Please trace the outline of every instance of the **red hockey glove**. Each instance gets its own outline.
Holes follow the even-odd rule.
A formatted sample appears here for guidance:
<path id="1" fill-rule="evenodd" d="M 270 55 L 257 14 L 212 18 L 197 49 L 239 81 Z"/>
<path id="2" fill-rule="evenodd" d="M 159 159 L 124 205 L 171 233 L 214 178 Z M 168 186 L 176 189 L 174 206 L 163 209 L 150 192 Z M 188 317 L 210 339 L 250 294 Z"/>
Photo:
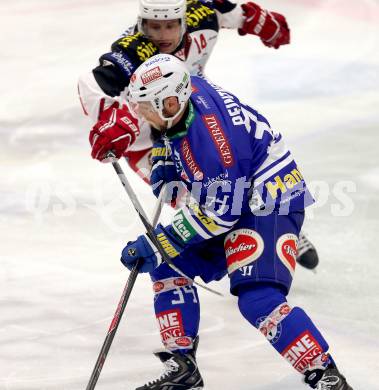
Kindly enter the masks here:
<path id="1" fill-rule="evenodd" d="M 269 47 L 273 47 L 277 50 L 281 45 L 290 44 L 290 32 L 285 18 L 283 15 L 263 9 L 258 5 L 252 2 L 250 2 L 241 5 L 244 12 L 245 20 L 243 26 L 238 31 L 240 35 L 252 34 L 259 36 L 264 44 Z"/>
<path id="2" fill-rule="evenodd" d="M 92 148 L 91 157 L 100 161 L 105 160 L 107 152 L 111 151 L 115 154 L 116 158 L 120 158 L 123 154 L 134 141 L 139 134 L 138 122 L 136 118 L 131 115 L 126 105 L 124 105 L 120 108 L 117 102 L 105 110 L 101 110 L 99 116 L 99 120 L 92 129 L 89 136 L 89 140 Z"/>

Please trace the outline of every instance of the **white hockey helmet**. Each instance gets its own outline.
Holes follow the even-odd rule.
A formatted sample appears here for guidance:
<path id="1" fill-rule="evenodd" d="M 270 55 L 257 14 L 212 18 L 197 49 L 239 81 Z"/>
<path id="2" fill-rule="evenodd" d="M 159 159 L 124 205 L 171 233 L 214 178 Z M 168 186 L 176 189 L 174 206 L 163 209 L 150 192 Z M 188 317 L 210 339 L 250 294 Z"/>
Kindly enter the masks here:
<path id="1" fill-rule="evenodd" d="M 168 121 L 168 128 L 170 128 L 174 119 L 184 110 L 192 92 L 190 74 L 183 62 L 176 57 L 168 54 L 159 54 L 152 57 L 139 66 L 132 76 L 130 80 L 128 95 L 128 101 L 132 111 L 136 111 L 132 108 L 143 102 L 150 102 L 154 111 L 156 111 L 163 120 Z M 178 112 L 172 117 L 165 117 L 163 112 L 165 99 L 172 96 L 177 97 L 180 108 Z"/>
<path id="2" fill-rule="evenodd" d="M 187 0 L 139 0 L 138 30 L 144 34 L 143 26 L 142 23 L 144 19 L 153 20 L 171 20 L 180 19 L 181 27 L 181 37 L 183 36 L 186 30 L 186 20 Z"/>

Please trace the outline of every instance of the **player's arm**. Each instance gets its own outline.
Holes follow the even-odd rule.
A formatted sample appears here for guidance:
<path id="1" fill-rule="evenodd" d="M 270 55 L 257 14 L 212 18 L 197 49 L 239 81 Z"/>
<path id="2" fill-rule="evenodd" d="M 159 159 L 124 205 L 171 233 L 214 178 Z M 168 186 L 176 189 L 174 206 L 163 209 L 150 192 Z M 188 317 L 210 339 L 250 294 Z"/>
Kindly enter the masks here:
<path id="1" fill-rule="evenodd" d="M 229 231 L 234 225 L 238 221 L 238 217 L 231 221 L 226 218 L 220 218 L 213 214 L 208 212 L 197 203 L 194 203 L 190 206 L 186 206 L 177 211 L 172 220 L 172 223 L 165 227 L 160 224 L 155 229 L 155 235 L 160 242 L 167 255 L 171 258 L 177 257 L 186 248 Z M 134 242 L 129 242 L 122 252 L 121 261 L 127 267 L 131 270 L 138 258 L 144 258 L 144 263 L 141 272 L 150 272 L 159 265 L 162 260 L 156 247 L 146 235 L 141 235 Z"/>
<path id="2" fill-rule="evenodd" d="M 78 89 L 80 98 L 84 113 L 90 117 L 93 122 L 97 122 L 99 117 L 101 108 L 107 108 L 116 102 L 123 102 L 125 98 L 126 89 L 129 84 L 130 78 L 132 74 L 139 64 L 138 62 L 133 66 L 134 61 L 130 59 L 128 55 L 115 47 L 115 51 L 102 55 L 99 60 L 99 65 L 91 71 L 80 76 L 78 83 Z M 104 106 L 100 107 L 101 100 L 105 102 Z"/>
<path id="3" fill-rule="evenodd" d="M 101 65 L 88 74 L 80 78 L 78 86 L 80 99 L 84 112 L 90 117 L 94 124 L 90 132 L 89 139 L 92 149 L 91 156 L 100 161 L 104 160 L 108 152 L 113 151 L 117 158 L 120 158 L 135 141 L 140 132 L 137 119 L 130 113 L 123 97 L 122 92 L 124 90 L 122 82 L 117 82 L 123 78 L 117 79 L 117 75 L 121 73 L 118 68 L 113 65 Z"/>
<path id="4" fill-rule="evenodd" d="M 113 151 L 117 158 L 121 157 L 134 142 L 139 134 L 139 128 L 137 120 L 131 115 L 125 102 L 125 96 L 130 79 L 132 74 L 139 64 L 133 57 L 114 43 L 111 52 L 107 53 L 100 57 L 98 66 L 91 71 L 80 77 L 78 85 L 80 100 L 85 114 L 89 116 L 94 124 L 90 133 L 89 139 L 92 149 L 91 155 L 95 159 L 102 161 L 109 151 Z"/>
<path id="5" fill-rule="evenodd" d="M 253 2 L 246 2 L 240 5 L 227 0 L 219 0 L 213 2 L 213 7 L 217 13 L 220 24 L 222 28 L 238 29 L 240 35 L 252 34 L 258 36 L 265 45 L 276 49 L 283 45 L 290 43 L 290 31 L 285 17 L 279 13 L 269 11 L 263 8 L 259 5 Z"/>
<path id="6" fill-rule="evenodd" d="M 232 195 L 232 185 L 227 182 L 225 188 L 214 188 L 205 190 L 203 185 L 198 201 L 194 200 L 177 211 L 172 219 L 171 224 L 165 226 L 159 225 L 155 230 L 155 234 L 169 257 L 174 258 L 178 256 L 186 248 L 225 233 L 232 229 L 239 219 L 239 214 L 242 208 L 236 208 L 233 202 L 237 200 Z M 138 258 L 144 258 L 144 263 L 142 272 L 150 272 L 161 263 L 161 258 L 156 247 L 149 239 L 146 235 L 140 235 L 135 242 L 129 242 L 122 252 L 121 260 L 126 267 L 132 268 Z M 232 171 L 228 169 L 228 177 L 232 177 Z M 219 172 L 217 176 L 222 176 L 222 171 Z"/>

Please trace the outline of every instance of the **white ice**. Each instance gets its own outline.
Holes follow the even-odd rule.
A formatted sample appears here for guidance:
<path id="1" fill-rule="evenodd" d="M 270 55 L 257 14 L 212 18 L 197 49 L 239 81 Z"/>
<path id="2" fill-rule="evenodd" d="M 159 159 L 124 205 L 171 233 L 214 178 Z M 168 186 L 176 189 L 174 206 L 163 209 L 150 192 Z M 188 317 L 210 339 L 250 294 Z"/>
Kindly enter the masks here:
<path id="1" fill-rule="evenodd" d="M 119 0 L 1 0 L 0 5 L 0 97 L 0 189 L 0 390 L 76 390 L 85 388 L 128 275 L 119 258 L 122 245 L 144 231 L 111 166 L 100 164 L 90 159 L 87 137 L 89 125 L 81 112 L 76 91 L 77 76 L 91 69 L 116 37 L 135 20 L 137 1 Z M 277 51 L 266 48 L 254 37 L 240 37 L 233 31 L 223 31 L 206 72 L 212 79 L 244 99 L 268 117 L 274 127 L 282 132 L 320 202 L 310 212 L 305 227 L 318 249 L 321 261 L 316 274 L 298 267 L 289 301 L 304 308 L 320 328 L 330 344 L 333 356 L 356 390 L 379 390 L 379 300 L 378 296 L 379 178 L 379 2 L 374 0 L 281 0 L 262 0 L 262 5 L 286 14 L 292 30 L 292 44 Z M 305 389 L 300 377 L 240 315 L 234 298 L 228 295 L 228 280 L 211 285 L 227 295 L 222 299 L 201 291 L 202 313 L 198 359 L 208 390 L 290 390 Z M 152 295 L 149 279 L 142 275 L 138 280 L 98 383 L 97 389 L 132 389 L 161 372 L 161 365 L 150 352 L 160 345 L 151 303 Z M 129 172 L 129 176 L 149 214 L 153 209 L 154 201 L 147 187 Z"/>

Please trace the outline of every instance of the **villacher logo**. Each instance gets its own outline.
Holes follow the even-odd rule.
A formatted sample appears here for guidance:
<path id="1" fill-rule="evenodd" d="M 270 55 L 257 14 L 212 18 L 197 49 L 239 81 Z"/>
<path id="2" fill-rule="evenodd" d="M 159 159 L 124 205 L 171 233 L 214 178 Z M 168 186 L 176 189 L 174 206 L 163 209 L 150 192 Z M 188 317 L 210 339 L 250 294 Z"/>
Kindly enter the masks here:
<path id="1" fill-rule="evenodd" d="M 289 233 L 287 233 L 278 238 L 276 246 L 277 255 L 282 262 L 285 267 L 287 268 L 293 278 L 296 266 L 297 248 L 298 239 L 296 235 Z"/>
<path id="2" fill-rule="evenodd" d="M 258 232 L 248 229 L 238 229 L 228 234 L 225 239 L 224 246 L 226 256 L 228 272 L 231 273 L 238 269 L 251 263 L 259 258 L 263 252 L 264 248 L 264 243 L 262 238 Z"/>

